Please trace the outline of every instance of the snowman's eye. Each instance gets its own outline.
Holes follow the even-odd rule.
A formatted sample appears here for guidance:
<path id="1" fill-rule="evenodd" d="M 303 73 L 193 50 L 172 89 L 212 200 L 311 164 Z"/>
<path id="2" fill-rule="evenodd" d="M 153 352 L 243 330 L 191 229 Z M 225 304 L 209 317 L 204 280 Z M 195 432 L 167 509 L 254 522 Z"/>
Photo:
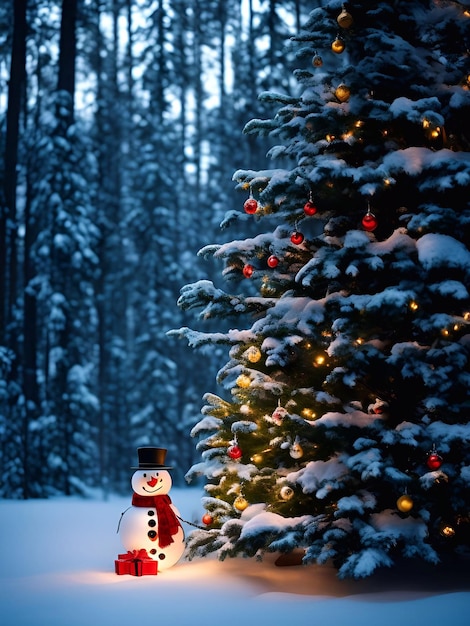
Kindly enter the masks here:
<path id="1" fill-rule="evenodd" d="M 147 474 L 145 473 L 143 473 L 143 477 L 146 478 Z"/>

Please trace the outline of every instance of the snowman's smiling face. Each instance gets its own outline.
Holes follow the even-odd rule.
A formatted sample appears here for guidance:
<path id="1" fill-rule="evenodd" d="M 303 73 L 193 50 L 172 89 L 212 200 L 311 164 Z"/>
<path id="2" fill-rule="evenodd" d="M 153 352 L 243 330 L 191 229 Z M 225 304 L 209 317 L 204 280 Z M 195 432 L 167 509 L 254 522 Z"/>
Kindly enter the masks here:
<path id="1" fill-rule="evenodd" d="M 139 470 L 134 473 L 131 480 L 132 489 L 136 494 L 144 496 L 160 495 L 167 494 L 171 488 L 172 484 L 172 480 L 168 471 L 164 470 L 155 470 Z"/>

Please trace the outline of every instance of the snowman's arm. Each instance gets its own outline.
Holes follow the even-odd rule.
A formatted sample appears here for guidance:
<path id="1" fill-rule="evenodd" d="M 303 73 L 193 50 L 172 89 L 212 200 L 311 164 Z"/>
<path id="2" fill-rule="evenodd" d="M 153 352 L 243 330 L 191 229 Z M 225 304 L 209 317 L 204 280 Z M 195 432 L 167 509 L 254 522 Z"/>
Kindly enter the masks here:
<path id="1" fill-rule="evenodd" d="M 122 512 L 118 523 L 117 530 L 117 535 L 119 532 L 120 526 L 122 519 L 124 515 L 132 506 L 130 506 Z"/>

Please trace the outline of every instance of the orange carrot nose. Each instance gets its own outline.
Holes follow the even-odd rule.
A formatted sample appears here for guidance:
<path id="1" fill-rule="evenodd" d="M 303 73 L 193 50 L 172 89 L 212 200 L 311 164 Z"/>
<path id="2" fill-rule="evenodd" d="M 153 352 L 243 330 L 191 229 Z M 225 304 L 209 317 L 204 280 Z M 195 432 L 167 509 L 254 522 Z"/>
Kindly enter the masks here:
<path id="1" fill-rule="evenodd" d="M 158 482 L 157 478 L 153 477 L 152 478 L 149 482 L 148 480 L 147 483 L 150 487 L 154 487 L 157 483 Z"/>

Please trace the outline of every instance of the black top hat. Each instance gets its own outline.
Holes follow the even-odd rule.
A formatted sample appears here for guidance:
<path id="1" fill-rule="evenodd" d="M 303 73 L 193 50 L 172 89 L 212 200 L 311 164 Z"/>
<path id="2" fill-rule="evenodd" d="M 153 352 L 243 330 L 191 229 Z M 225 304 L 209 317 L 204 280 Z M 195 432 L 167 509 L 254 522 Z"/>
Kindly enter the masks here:
<path id="1" fill-rule="evenodd" d="M 153 447 L 139 447 L 137 450 L 139 462 L 138 467 L 133 467 L 130 469 L 166 469 L 172 469 L 172 467 L 165 465 L 165 461 L 167 450 L 163 448 Z"/>

